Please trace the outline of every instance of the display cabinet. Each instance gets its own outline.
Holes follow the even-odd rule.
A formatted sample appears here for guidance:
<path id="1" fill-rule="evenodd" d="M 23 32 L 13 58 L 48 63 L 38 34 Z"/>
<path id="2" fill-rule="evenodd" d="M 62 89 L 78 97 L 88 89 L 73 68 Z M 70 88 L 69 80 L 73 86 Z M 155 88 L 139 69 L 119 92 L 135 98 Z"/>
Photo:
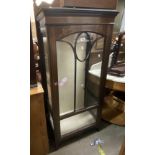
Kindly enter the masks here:
<path id="1" fill-rule="evenodd" d="M 104 87 L 106 78 L 109 55 L 114 22 L 114 19 L 118 12 L 115 10 L 93 9 L 64 8 L 63 8 L 43 8 L 37 16 L 39 40 L 43 55 L 41 59 L 45 59 L 41 62 L 45 62 L 44 67 L 44 71 L 46 71 L 46 75 L 44 75 L 48 94 L 48 101 L 50 109 L 50 119 L 53 129 L 55 137 L 55 141 L 57 146 L 63 141 L 75 135 L 77 135 L 91 128 L 100 128 L 102 100 L 104 93 Z M 98 81 L 94 81 L 94 76 L 91 71 L 95 71 L 100 77 Z M 96 69 L 99 63 L 101 67 Z"/>

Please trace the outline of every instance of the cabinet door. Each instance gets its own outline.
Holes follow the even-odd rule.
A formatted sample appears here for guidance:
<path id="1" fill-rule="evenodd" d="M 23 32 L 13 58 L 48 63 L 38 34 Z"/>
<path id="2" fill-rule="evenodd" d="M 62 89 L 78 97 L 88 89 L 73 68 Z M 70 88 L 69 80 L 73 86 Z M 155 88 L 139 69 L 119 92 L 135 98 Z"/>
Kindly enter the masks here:
<path id="1" fill-rule="evenodd" d="M 52 94 L 52 111 L 54 123 L 54 128 L 56 132 L 58 138 L 60 138 L 59 134 L 60 135 L 64 135 L 78 130 L 89 126 L 93 126 L 98 125 L 100 120 L 101 107 L 101 100 L 106 76 L 106 72 L 108 63 L 108 56 L 109 56 L 112 26 L 108 25 L 67 25 L 65 26 L 59 26 L 47 27 L 47 35 L 49 46 L 48 58 L 49 58 L 51 84 Z"/>
<path id="2" fill-rule="evenodd" d="M 77 25 L 75 26 L 61 26 L 53 30 L 55 33 L 55 43 L 56 41 L 55 49 L 55 53 L 52 55 L 56 55 L 55 65 L 57 68 L 56 72 L 57 76 L 58 97 L 59 109 L 59 113 L 61 117 L 66 114 L 75 112 L 81 110 L 88 109 L 91 107 L 97 108 L 99 104 L 100 95 L 101 75 L 103 56 L 106 38 L 106 26 L 95 25 Z M 103 67 L 106 69 L 106 66 Z"/>

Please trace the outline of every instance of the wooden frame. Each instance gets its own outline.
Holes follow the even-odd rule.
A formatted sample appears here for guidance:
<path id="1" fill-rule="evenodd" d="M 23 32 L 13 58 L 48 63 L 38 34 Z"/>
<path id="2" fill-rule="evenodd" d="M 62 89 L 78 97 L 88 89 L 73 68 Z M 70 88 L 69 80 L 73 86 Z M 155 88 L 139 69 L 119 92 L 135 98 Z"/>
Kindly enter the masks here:
<path id="1" fill-rule="evenodd" d="M 51 115 L 53 119 L 54 131 L 56 147 L 63 141 L 71 137 L 79 134 L 91 128 L 100 128 L 102 100 L 104 93 L 103 86 L 105 85 L 109 53 L 110 53 L 110 49 L 112 33 L 114 23 L 114 19 L 118 12 L 115 10 L 103 10 L 87 9 L 83 9 L 55 8 L 50 9 L 43 9 L 38 16 L 37 19 L 39 23 L 38 34 L 39 32 L 40 43 L 43 43 L 42 38 L 43 34 L 47 37 L 48 43 L 48 56 L 49 65 L 50 83 L 50 91 L 52 92 L 51 96 L 52 106 L 49 104 Z M 58 81 L 57 60 L 56 41 L 65 36 L 72 34 L 76 32 L 85 32 L 83 31 L 98 33 L 96 34 L 101 34 L 105 38 L 104 42 L 104 46 L 102 62 L 101 76 L 99 90 L 100 93 L 99 98 L 99 103 L 97 107 L 92 107 L 81 111 L 78 111 L 74 113 L 60 117 L 59 110 L 59 98 Z M 60 120 L 77 114 L 88 110 L 92 109 L 97 108 L 97 114 L 96 123 L 90 125 L 79 129 L 71 133 L 61 137 L 60 130 Z M 46 77 L 45 70 L 47 73 L 47 68 L 43 65 L 44 74 L 44 78 Z M 47 89 L 47 83 L 44 89 L 48 90 Z M 42 47 L 42 53 L 44 53 L 44 49 Z M 41 59 L 45 59 L 43 56 Z M 45 63 L 45 60 L 42 61 Z M 46 79 L 42 79 L 46 81 Z"/>

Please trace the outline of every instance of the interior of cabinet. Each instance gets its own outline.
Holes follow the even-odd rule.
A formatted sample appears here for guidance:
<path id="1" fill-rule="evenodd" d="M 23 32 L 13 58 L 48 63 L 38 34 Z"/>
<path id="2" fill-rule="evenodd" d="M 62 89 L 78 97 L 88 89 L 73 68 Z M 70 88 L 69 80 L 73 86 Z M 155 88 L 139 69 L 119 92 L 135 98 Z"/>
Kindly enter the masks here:
<path id="1" fill-rule="evenodd" d="M 57 62 L 58 78 L 59 100 L 59 106 L 60 116 L 63 116 L 67 114 L 73 113 L 79 110 L 83 110 L 84 112 L 70 117 L 60 121 L 61 131 L 62 135 L 91 124 L 96 122 L 95 114 L 93 116 L 91 111 L 85 111 L 86 108 L 93 106 L 97 106 L 99 102 L 99 85 L 95 85 L 95 90 L 94 87 L 94 83 L 88 77 L 89 71 L 91 67 L 98 62 L 101 62 L 102 58 L 102 53 L 104 46 L 104 37 L 98 34 L 90 32 L 78 32 L 80 33 L 75 33 L 61 39 L 56 42 L 57 52 Z M 100 68 L 101 71 L 101 65 Z"/>
<path id="2" fill-rule="evenodd" d="M 95 109 L 93 110 L 84 112 L 70 117 L 62 120 L 60 122 L 60 126 L 61 136 L 63 136 L 72 132 L 74 132 L 79 129 L 90 125 L 96 122 L 96 116 L 97 110 Z"/>

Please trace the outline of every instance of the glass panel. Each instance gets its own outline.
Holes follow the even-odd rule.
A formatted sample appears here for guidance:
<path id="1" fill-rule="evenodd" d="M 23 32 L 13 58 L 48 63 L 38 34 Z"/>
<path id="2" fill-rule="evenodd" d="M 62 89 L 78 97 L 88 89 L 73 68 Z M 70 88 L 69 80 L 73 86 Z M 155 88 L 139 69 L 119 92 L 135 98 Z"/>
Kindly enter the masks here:
<path id="1" fill-rule="evenodd" d="M 58 76 L 58 81 L 59 95 L 59 99 L 60 115 L 62 115 L 73 111 L 74 109 L 74 55 L 72 51 L 72 48 L 67 44 L 63 42 L 59 41 L 56 42 L 57 52 L 57 58 Z"/>
<path id="2" fill-rule="evenodd" d="M 89 107 L 90 106 L 94 106 L 98 104 L 99 94 L 100 77 L 101 69 L 102 61 L 101 63 L 102 57 L 102 55 L 104 47 L 104 38 L 100 35 L 95 33 L 87 32 L 82 32 L 78 33 L 72 34 L 64 38 L 59 41 L 57 41 L 57 57 L 58 75 L 59 93 L 60 115 L 61 115 L 72 112 Z"/>
<path id="3" fill-rule="evenodd" d="M 101 73 L 102 59 L 103 53 L 102 55 L 104 48 L 104 38 L 98 35 L 96 38 L 97 39 L 94 44 L 91 50 L 89 61 L 88 74 L 87 78 L 86 95 L 86 106 L 89 106 L 96 103 L 97 102 L 98 104 L 99 95 L 100 79 Z"/>
<path id="4" fill-rule="evenodd" d="M 96 119 L 97 109 L 92 109 L 94 110 L 84 112 L 73 116 L 62 120 L 60 121 L 60 125 L 61 135 L 64 135 L 68 133 L 74 132 L 76 130 L 80 129 L 80 128 L 88 126 L 96 122 Z"/>
<path id="5" fill-rule="evenodd" d="M 84 102 L 85 86 L 85 62 L 81 62 L 77 61 L 77 66 L 76 81 L 76 108 L 75 106 L 76 110 L 81 109 L 85 108 L 84 107 Z"/>
<path id="6" fill-rule="evenodd" d="M 77 60 L 77 65 L 76 78 L 77 76 L 76 83 L 76 110 L 77 110 L 89 107 L 89 106 L 93 106 L 98 104 L 99 92 L 100 79 L 102 54 L 103 52 L 104 42 L 104 38 L 97 34 L 88 32 L 87 32 L 80 34 L 77 40 L 76 51 L 78 59 L 80 59 L 81 60 Z"/>
<path id="7" fill-rule="evenodd" d="M 85 61 L 83 62 L 81 62 L 77 60 L 76 63 L 77 63 L 76 76 L 76 109 L 80 109 L 84 108 L 84 99 L 85 89 L 84 91 L 85 85 L 85 65 L 86 65 Z M 78 35 L 76 46 L 76 50 L 77 56 L 80 60 L 84 60 L 86 56 L 86 47 L 88 40 L 85 33 L 82 33 Z"/>
<path id="8" fill-rule="evenodd" d="M 44 35 L 43 40 L 44 47 L 45 59 L 46 73 L 47 82 L 47 86 L 48 92 L 49 103 L 51 106 L 52 107 L 51 91 L 51 87 L 50 76 L 49 61 L 48 46 L 47 36 L 46 38 Z"/>

